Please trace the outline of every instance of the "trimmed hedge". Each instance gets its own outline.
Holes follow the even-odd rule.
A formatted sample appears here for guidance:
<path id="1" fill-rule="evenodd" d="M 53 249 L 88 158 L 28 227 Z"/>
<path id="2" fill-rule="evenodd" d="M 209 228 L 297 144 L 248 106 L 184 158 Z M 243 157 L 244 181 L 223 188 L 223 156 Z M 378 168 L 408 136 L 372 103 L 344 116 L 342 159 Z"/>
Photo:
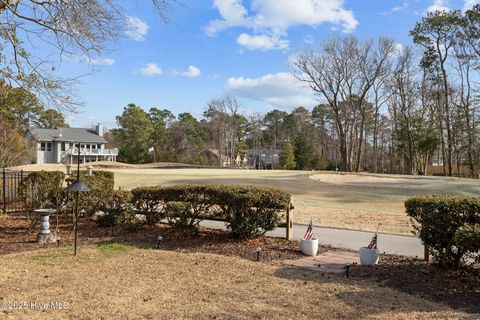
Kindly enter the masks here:
<path id="1" fill-rule="evenodd" d="M 213 218 L 221 218 L 225 220 L 235 236 L 240 237 L 252 237 L 262 235 L 266 232 L 274 229 L 283 216 L 283 211 L 287 209 L 291 201 L 291 196 L 282 190 L 250 186 L 197 185 L 178 185 L 172 186 L 141 187 L 132 190 L 132 201 L 136 209 L 146 216 L 147 223 L 154 224 L 168 215 L 170 220 L 174 218 L 173 215 L 178 215 L 175 225 L 190 228 L 196 228 L 202 219 Z"/>
<path id="2" fill-rule="evenodd" d="M 111 227 L 115 226 L 119 222 L 123 221 L 124 216 L 128 213 L 127 212 L 132 212 L 131 199 L 132 196 L 130 191 L 124 190 L 113 190 L 111 195 L 109 199 L 104 203 L 102 210 L 104 214 L 98 217 L 96 221 L 99 227 Z"/>
<path id="3" fill-rule="evenodd" d="M 464 248 L 464 249 L 476 254 L 480 253 L 480 224 L 468 224 L 459 228 L 455 234 L 455 241 L 458 246 Z M 480 262 L 480 255 L 477 255 L 477 261 Z"/>
<path id="4" fill-rule="evenodd" d="M 114 187 L 114 173 L 107 171 L 96 170 L 92 172 L 92 176 L 87 175 L 87 171 L 80 171 L 80 180 L 90 188 L 91 192 L 81 192 L 79 195 L 79 211 L 87 215 L 90 215 L 105 208 L 108 202 L 112 198 Z M 72 176 L 66 179 L 67 184 L 71 184 L 77 180 L 75 172 Z M 70 196 L 69 206 L 72 207 L 74 202 L 73 200 L 74 196 Z"/>
<path id="5" fill-rule="evenodd" d="M 469 248 L 458 244 L 455 237 L 458 230 L 467 225 L 480 223 L 480 197 L 444 195 L 431 195 L 429 196 L 419 196 L 408 199 L 405 203 L 406 211 L 412 221 L 415 232 L 426 246 L 427 245 L 432 255 L 439 264 L 446 267 L 458 267 L 461 263 L 466 254 L 472 252 Z"/>
<path id="6" fill-rule="evenodd" d="M 38 216 L 34 214 L 34 210 L 44 208 L 53 208 L 57 209 L 61 206 L 63 199 L 62 187 L 65 176 L 64 172 L 56 171 L 39 171 L 30 173 L 20 182 L 18 191 L 21 199 L 26 202 L 27 217 L 30 221 L 32 228 L 38 220 Z"/>

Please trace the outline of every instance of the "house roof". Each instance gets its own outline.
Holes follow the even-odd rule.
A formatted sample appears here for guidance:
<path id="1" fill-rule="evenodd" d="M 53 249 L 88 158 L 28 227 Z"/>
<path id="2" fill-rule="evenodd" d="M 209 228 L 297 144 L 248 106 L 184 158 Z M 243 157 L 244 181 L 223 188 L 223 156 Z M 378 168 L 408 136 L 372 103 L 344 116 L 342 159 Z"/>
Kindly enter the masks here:
<path id="1" fill-rule="evenodd" d="M 34 138 L 35 139 L 41 141 L 56 141 L 92 143 L 105 143 L 107 142 L 104 138 L 89 130 L 84 128 L 60 128 L 52 129 L 35 128 L 29 130 Z"/>

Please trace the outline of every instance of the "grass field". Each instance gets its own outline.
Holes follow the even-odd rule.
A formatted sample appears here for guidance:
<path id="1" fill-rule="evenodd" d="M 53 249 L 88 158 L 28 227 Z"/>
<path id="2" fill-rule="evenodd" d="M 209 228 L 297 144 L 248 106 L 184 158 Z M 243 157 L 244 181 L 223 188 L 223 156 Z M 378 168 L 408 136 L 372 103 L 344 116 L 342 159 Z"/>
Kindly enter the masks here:
<path id="1" fill-rule="evenodd" d="M 342 276 L 324 276 L 320 273 L 290 267 L 265 264 L 237 258 L 201 253 L 186 253 L 147 249 L 119 244 L 108 244 L 99 246 L 81 247 L 76 259 L 71 254 L 71 248 L 54 248 L 4 255 L 0 267 L 0 302 L 28 302 L 25 310 L 7 310 L 5 304 L 0 307 L 1 319 L 176 319 L 181 318 L 198 319 L 395 319 L 468 319 L 469 315 L 451 310 L 446 306 L 378 285 L 375 281 L 346 279 Z M 66 310 L 54 310 L 49 306 L 50 302 L 60 302 Z M 50 308 L 44 311 L 38 309 L 45 304 Z M 31 309 L 34 302 L 37 309 Z"/>
<path id="2" fill-rule="evenodd" d="M 116 187 L 130 189 L 139 186 L 147 186 L 161 184 L 197 183 L 206 184 L 214 183 L 223 184 L 261 185 L 284 189 L 292 194 L 295 207 L 293 220 L 297 223 L 309 223 L 311 217 L 316 225 L 323 226 L 373 231 L 381 223 L 380 232 L 400 234 L 411 234 L 411 225 L 404 211 L 404 202 L 408 197 L 420 194 L 446 193 L 480 195 L 480 184 L 479 180 L 444 177 L 415 177 L 391 175 L 340 174 L 325 172 L 318 173 L 280 170 L 270 171 L 215 169 L 153 169 L 131 165 L 125 166 L 117 163 L 116 167 L 105 169 L 115 172 Z M 64 166 L 51 165 L 47 166 L 29 166 L 24 169 L 42 169 L 53 170 L 64 169 Z"/>
<path id="3" fill-rule="evenodd" d="M 346 175 L 330 173 L 319 173 L 314 175 L 310 172 L 286 171 L 265 171 L 243 170 L 209 169 L 111 169 L 115 172 L 116 186 L 129 189 L 138 186 L 162 184 L 195 183 L 243 184 L 262 185 L 284 189 L 292 194 L 295 207 L 293 220 L 297 223 L 308 223 L 312 217 L 315 224 L 321 226 L 366 230 L 375 230 L 378 224 L 381 223 L 380 231 L 389 233 L 406 234 L 411 234 L 411 225 L 404 211 L 404 202 L 408 197 L 420 194 L 443 193 L 468 194 L 478 195 L 480 191 L 480 183 L 476 180 L 440 177 L 412 177 L 389 175 Z"/>

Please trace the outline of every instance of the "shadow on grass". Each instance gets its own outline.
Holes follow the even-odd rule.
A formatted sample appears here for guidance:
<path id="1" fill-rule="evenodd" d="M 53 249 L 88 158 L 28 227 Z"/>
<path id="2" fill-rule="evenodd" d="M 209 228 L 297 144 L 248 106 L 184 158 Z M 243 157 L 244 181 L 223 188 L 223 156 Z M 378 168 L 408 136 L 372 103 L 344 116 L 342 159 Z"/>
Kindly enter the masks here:
<path id="1" fill-rule="evenodd" d="M 337 282 L 355 285 L 359 285 L 364 289 L 359 292 L 355 291 L 338 294 L 337 297 L 353 307 L 376 306 L 370 310 L 375 313 L 382 313 L 390 311 L 413 311 L 403 304 L 384 305 L 375 303 L 378 288 L 388 288 L 411 295 L 416 298 L 420 298 L 447 306 L 453 309 L 480 316 L 480 277 L 479 270 L 467 270 L 447 271 L 438 269 L 434 266 L 417 260 L 395 257 L 388 258 L 380 265 L 372 267 L 360 266 L 352 266 L 349 279 L 343 274 L 329 274 L 306 269 L 291 267 L 283 267 L 277 270 L 276 275 L 281 278 L 322 283 Z M 417 311 L 440 311 L 417 307 Z"/>

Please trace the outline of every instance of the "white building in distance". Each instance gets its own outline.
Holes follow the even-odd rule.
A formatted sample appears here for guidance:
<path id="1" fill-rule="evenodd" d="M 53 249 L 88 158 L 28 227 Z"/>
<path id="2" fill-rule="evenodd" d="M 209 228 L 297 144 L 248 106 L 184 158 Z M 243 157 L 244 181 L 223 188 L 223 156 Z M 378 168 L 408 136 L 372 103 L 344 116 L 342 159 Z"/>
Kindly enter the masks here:
<path id="1" fill-rule="evenodd" d="M 84 163 L 98 161 L 116 161 L 118 154 L 118 149 L 104 149 L 107 142 L 103 137 L 103 126 L 97 125 L 95 129 L 75 128 L 62 128 L 48 129 L 38 128 L 30 129 L 27 134 L 27 138 L 35 143 L 35 161 L 37 164 L 60 163 L 77 163 L 78 159 L 78 148 L 80 145 L 80 163 Z"/>

